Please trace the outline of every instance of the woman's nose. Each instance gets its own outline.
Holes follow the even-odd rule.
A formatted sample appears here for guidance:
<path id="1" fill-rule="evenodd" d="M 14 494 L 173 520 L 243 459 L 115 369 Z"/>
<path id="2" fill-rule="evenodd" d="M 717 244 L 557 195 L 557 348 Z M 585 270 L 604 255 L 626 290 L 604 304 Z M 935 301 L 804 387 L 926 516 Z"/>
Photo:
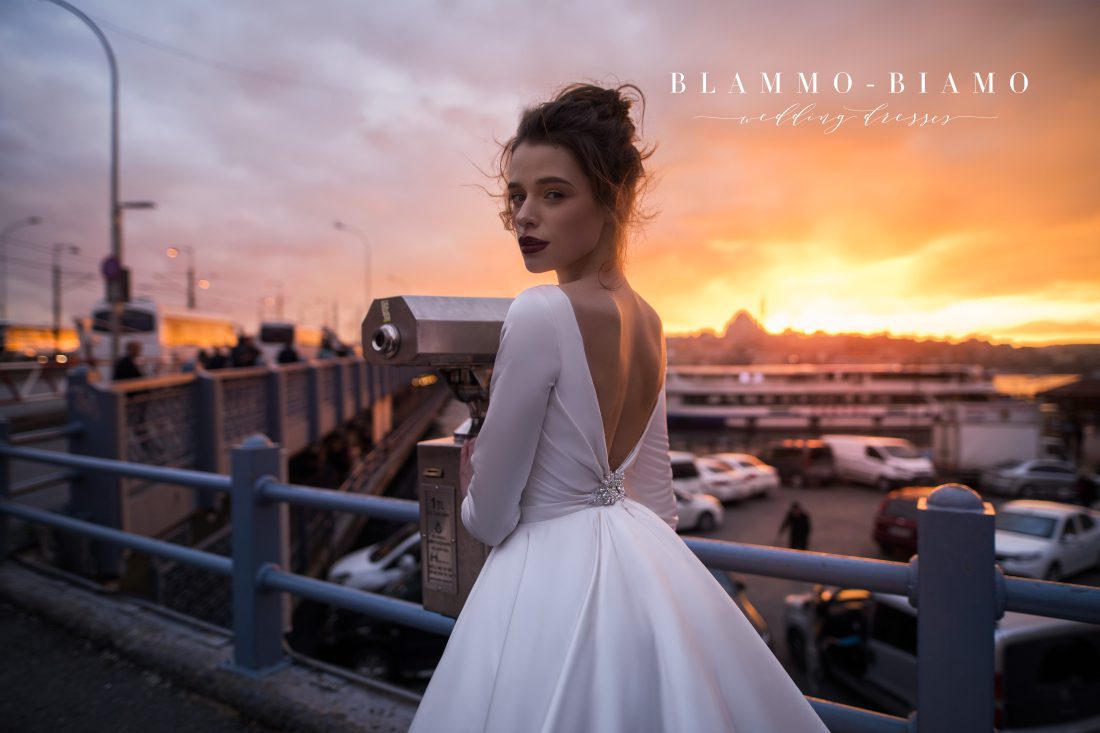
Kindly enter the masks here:
<path id="1" fill-rule="evenodd" d="M 533 224 L 535 221 L 534 208 L 529 199 L 525 199 L 516 212 L 514 217 L 517 225 L 526 226 Z"/>

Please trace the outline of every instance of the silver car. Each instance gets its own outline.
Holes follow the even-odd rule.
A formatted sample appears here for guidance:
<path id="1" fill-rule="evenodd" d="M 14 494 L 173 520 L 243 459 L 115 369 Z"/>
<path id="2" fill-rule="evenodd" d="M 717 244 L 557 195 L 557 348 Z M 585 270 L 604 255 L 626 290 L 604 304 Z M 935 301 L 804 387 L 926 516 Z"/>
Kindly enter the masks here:
<path id="1" fill-rule="evenodd" d="M 1053 459 L 1034 459 L 1021 461 L 1013 461 L 1000 464 L 983 472 L 981 479 L 982 487 L 989 492 L 1021 498 L 1050 498 L 1073 499 L 1076 476 L 1076 466 L 1069 462 Z"/>

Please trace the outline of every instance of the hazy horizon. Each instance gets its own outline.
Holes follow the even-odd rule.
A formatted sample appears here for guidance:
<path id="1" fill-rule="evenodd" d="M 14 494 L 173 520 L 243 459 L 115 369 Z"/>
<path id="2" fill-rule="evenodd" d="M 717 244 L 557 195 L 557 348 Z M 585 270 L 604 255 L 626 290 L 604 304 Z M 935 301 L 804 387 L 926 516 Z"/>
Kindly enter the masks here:
<path id="1" fill-rule="evenodd" d="M 133 269 L 134 293 L 176 306 L 183 304 L 186 258 L 168 259 L 168 247 L 192 248 L 196 276 L 211 281 L 198 295 L 199 309 L 223 312 L 251 330 L 282 292 L 286 317 L 316 324 L 337 319 L 344 338 L 353 338 L 369 298 L 400 294 L 510 296 L 554 277 L 529 273 L 484 190 L 497 142 L 509 138 L 521 111 L 569 81 L 634 82 L 647 96 L 642 141 L 657 145 L 648 205 L 658 214 L 633 240 L 628 256 L 630 283 L 661 313 L 667 334 L 720 330 L 739 308 L 760 316 L 769 331 L 892 333 L 908 337 L 1023 344 L 1100 343 L 1100 152 L 1094 123 L 1100 108 L 1100 4 L 1080 1 L 886 4 L 873 0 L 681 5 L 608 0 L 512 10 L 501 4 L 324 2 L 130 4 L 115 0 L 76 0 L 101 27 L 114 48 L 120 70 L 121 200 L 155 200 L 157 209 L 124 213 L 125 261 Z M 103 296 L 98 265 L 108 253 L 108 75 L 104 54 L 92 33 L 67 11 L 47 2 L 13 0 L 0 6 L 0 63 L 5 68 L 0 126 L 0 228 L 34 215 L 44 223 L 14 231 L 7 247 L 7 313 L 12 320 L 50 321 L 50 269 L 56 243 L 77 245 L 81 253 L 62 252 L 65 322 Z M 798 89 L 816 75 L 818 89 Z"/>

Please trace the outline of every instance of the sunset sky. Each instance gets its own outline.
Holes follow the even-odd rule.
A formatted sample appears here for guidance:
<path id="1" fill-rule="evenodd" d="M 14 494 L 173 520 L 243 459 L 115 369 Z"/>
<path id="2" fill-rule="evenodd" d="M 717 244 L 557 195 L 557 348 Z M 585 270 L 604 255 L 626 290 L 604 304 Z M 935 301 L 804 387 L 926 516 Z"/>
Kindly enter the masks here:
<path id="1" fill-rule="evenodd" d="M 838 2 L 699 3 L 575 2 L 529 5 L 482 2 L 133 2 L 74 0 L 104 30 L 117 55 L 121 82 L 121 198 L 156 201 L 156 210 L 125 213 L 125 257 L 139 294 L 182 306 L 185 264 L 164 255 L 167 247 L 192 247 L 198 276 L 212 281 L 199 295 L 199 307 L 230 314 L 250 330 L 281 287 L 287 316 L 317 323 L 338 308 L 341 332 L 354 335 L 365 306 L 365 246 L 358 236 L 333 228 L 338 219 L 361 231 L 371 251 L 371 298 L 399 294 L 510 296 L 554 274 L 530 275 L 484 190 L 497 143 L 511 135 L 520 112 L 568 81 L 635 82 L 647 95 L 643 138 L 659 147 L 650 162 L 658 180 L 647 201 L 657 215 L 634 241 L 628 258 L 631 283 L 661 312 L 667 334 L 722 328 L 738 309 L 747 309 L 770 329 L 881 332 L 958 339 L 973 335 L 1016 343 L 1100 342 L 1100 56 L 1096 42 L 1100 4 L 1088 1 L 930 3 Z M 50 319 L 49 265 L 55 243 L 75 244 L 80 254 L 63 253 L 66 316 L 87 311 L 103 291 L 98 264 L 108 253 L 109 78 L 104 54 L 90 30 L 67 11 L 42 0 L 5 0 L 0 5 L 0 227 L 37 214 L 44 223 L 16 230 L 6 244 L 9 318 L 44 323 Z M 798 73 L 818 76 L 818 93 L 798 93 Z M 925 115 L 970 115 L 939 124 L 908 124 Z M 993 93 L 974 92 L 974 72 L 993 79 Z M 780 76 L 780 92 L 762 90 L 761 75 Z M 906 90 L 891 94 L 891 73 L 900 74 Z M 959 93 L 943 92 L 950 73 Z M 703 71 L 714 94 L 701 93 Z M 874 120 L 861 115 L 885 103 Z M 882 112 L 903 116 L 883 124 Z"/>

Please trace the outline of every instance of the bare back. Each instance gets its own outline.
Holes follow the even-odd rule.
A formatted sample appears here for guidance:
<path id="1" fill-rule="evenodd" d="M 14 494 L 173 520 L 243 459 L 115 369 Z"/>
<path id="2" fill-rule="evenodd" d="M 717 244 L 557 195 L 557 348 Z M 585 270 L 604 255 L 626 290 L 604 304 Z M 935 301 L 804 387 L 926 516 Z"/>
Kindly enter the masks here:
<path id="1" fill-rule="evenodd" d="M 642 436 L 663 384 L 662 375 L 665 358 L 665 346 L 660 318 L 650 305 L 627 284 L 615 291 L 580 283 L 567 283 L 558 286 L 570 299 L 580 332 L 602 419 L 608 459 L 612 468 L 621 465 Z"/>

